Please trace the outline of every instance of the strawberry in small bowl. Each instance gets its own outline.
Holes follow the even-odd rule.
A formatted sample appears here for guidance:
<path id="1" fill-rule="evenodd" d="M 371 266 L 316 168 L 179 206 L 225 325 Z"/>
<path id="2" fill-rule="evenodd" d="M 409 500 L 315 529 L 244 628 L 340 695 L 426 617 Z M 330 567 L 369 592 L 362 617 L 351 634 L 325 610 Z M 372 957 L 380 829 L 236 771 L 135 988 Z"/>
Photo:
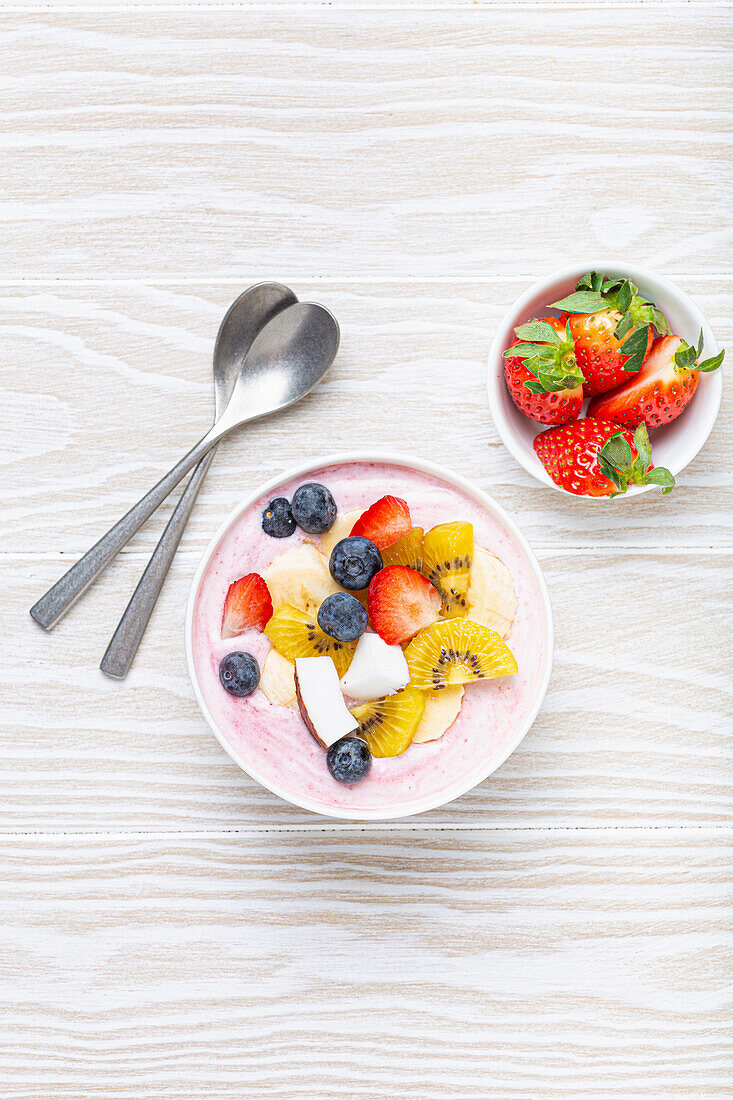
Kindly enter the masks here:
<path id="1" fill-rule="evenodd" d="M 489 357 L 488 382 L 490 410 L 501 439 L 520 464 L 540 482 L 576 496 L 593 498 L 637 495 L 656 485 L 669 493 L 675 478 L 701 449 L 715 422 L 722 394 L 721 364 L 723 357 L 705 319 L 693 302 L 673 284 L 644 269 L 607 260 L 589 269 L 568 269 L 538 282 L 508 312 L 497 331 Z M 591 428 L 572 428 L 586 417 L 632 432 L 643 424 L 648 432 L 654 458 L 646 468 L 666 471 L 647 478 L 636 469 L 609 492 L 569 488 L 572 483 L 583 485 L 580 467 L 583 441 L 599 435 Z M 562 438 L 575 455 L 576 469 L 558 476 L 557 446 Z M 570 432 L 551 436 L 552 428 L 565 425 Z"/>

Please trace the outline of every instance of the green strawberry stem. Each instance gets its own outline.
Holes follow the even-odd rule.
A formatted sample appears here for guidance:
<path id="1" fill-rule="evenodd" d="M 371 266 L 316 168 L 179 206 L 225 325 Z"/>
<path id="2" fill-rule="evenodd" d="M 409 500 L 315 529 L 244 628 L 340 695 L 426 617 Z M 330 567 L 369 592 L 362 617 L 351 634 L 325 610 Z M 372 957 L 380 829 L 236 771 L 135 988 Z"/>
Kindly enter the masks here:
<path id="1" fill-rule="evenodd" d="M 629 483 L 641 485 L 655 484 L 659 486 L 663 494 L 669 493 L 675 485 L 675 480 L 670 471 L 663 467 L 650 469 L 652 454 L 646 426 L 643 422 L 636 429 L 633 439 L 637 455 L 633 459 L 631 447 L 622 430 L 610 436 L 598 453 L 598 462 L 602 473 L 617 486 L 617 492 L 613 496 L 625 493 Z"/>
<path id="2" fill-rule="evenodd" d="M 576 360 L 574 343 L 568 324 L 562 334 L 546 321 L 536 320 L 519 326 L 514 330 L 521 342 L 507 349 L 503 354 L 504 358 L 521 358 L 526 369 L 535 377 L 524 382 L 524 386 L 534 394 L 557 392 L 582 385 L 585 380 Z"/>
<path id="3" fill-rule="evenodd" d="M 620 341 L 633 327 L 637 329 L 644 325 L 653 325 L 660 335 L 669 335 L 671 331 L 665 315 L 654 304 L 639 295 L 638 288 L 628 279 L 606 277 L 596 272 L 589 272 L 578 281 L 575 292 L 558 301 L 551 303 L 551 307 L 575 314 L 585 314 L 616 309 L 621 315 L 614 334 Z"/>
<path id="4" fill-rule="evenodd" d="M 714 356 L 700 362 L 698 361 L 703 349 L 704 335 L 702 329 L 700 331 L 697 349 L 691 346 L 684 340 L 681 347 L 675 354 L 674 359 L 676 368 L 683 370 L 695 369 L 705 373 L 709 373 L 719 368 L 723 362 L 725 354 L 724 350 Z"/>

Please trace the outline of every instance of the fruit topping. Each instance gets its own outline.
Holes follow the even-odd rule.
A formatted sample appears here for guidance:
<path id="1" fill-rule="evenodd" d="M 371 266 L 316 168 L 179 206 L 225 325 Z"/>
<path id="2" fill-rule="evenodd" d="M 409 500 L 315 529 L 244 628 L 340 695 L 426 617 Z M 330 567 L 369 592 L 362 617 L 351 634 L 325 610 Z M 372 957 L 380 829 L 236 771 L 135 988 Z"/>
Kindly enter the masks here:
<path id="1" fill-rule="evenodd" d="M 320 539 L 319 548 L 321 553 L 328 559 L 334 547 L 337 543 L 351 534 L 354 525 L 361 515 L 361 511 L 352 511 L 339 515 L 330 530 Z"/>
<path id="2" fill-rule="evenodd" d="M 338 782 L 349 785 L 356 783 L 364 779 L 371 769 L 372 755 L 366 742 L 360 737 L 348 736 L 342 738 L 330 746 L 327 753 L 327 766 L 332 777 Z"/>
<path id="3" fill-rule="evenodd" d="M 279 653 L 276 649 L 272 648 L 268 654 L 262 670 L 259 687 L 271 703 L 280 706 L 286 706 L 296 709 L 298 708 L 295 689 L 294 676 L 294 665 Z"/>
<path id="4" fill-rule="evenodd" d="M 257 687 L 260 680 L 260 673 L 259 666 L 256 660 L 251 654 L 243 652 L 233 652 L 226 655 L 221 661 L 219 667 L 219 676 L 221 684 L 229 694 L 238 697 L 249 696 Z"/>
<path id="5" fill-rule="evenodd" d="M 311 534 L 321 534 L 327 532 L 332 526 L 337 516 L 337 508 L 333 497 L 326 487 L 318 483 L 306 483 L 298 488 L 293 495 L 292 506 L 292 513 L 297 524 L 304 531 Z"/>
<path id="6" fill-rule="evenodd" d="M 505 639 L 509 634 L 517 608 L 517 599 L 512 574 L 502 561 L 483 547 L 474 546 L 473 560 L 467 598 L 467 617 L 472 621 L 496 631 Z"/>
<path id="7" fill-rule="evenodd" d="M 592 396 L 613 388 L 628 379 L 630 373 L 638 372 L 652 343 L 654 328 L 661 335 L 671 332 L 664 314 L 652 303 L 641 297 L 636 286 L 627 279 L 604 276 L 591 271 L 580 279 L 574 293 L 551 305 L 570 314 L 570 328 L 574 339 L 577 362 L 585 379 L 584 392 L 586 396 Z"/>
<path id="8" fill-rule="evenodd" d="M 285 538 L 291 536 L 296 528 L 296 524 L 289 501 L 283 497 L 278 497 L 271 501 L 263 513 L 262 520 L 262 529 L 269 536 L 275 538 Z"/>
<path id="9" fill-rule="evenodd" d="M 441 610 L 442 602 L 440 594 L 430 581 L 416 571 L 404 566 L 391 566 L 380 571 L 370 582 L 368 596 L 368 608 L 371 625 L 381 638 L 390 646 L 398 645 L 409 640 L 422 629 L 437 619 Z"/>
<path id="10" fill-rule="evenodd" d="M 516 337 L 512 345 L 504 352 L 506 385 L 513 402 L 525 415 L 538 422 L 546 424 L 559 424 L 578 417 L 582 408 L 584 378 L 576 362 L 575 345 L 565 313 L 561 318 L 545 317 L 520 325 L 515 329 Z"/>
<path id="11" fill-rule="evenodd" d="M 224 603 L 221 633 L 223 640 L 235 637 L 251 629 L 263 630 L 273 613 L 273 605 L 270 592 L 264 579 L 258 573 L 249 573 L 230 585 Z"/>
<path id="12" fill-rule="evenodd" d="M 497 632 L 466 619 L 452 619 L 435 623 L 421 632 L 408 646 L 405 655 L 410 673 L 410 684 L 422 690 L 440 690 L 448 685 L 469 683 L 478 680 L 514 674 L 517 670 L 516 660 L 504 641 Z"/>
<path id="13" fill-rule="evenodd" d="M 534 449 L 553 482 L 571 494 L 592 496 L 614 496 L 625 492 L 629 483 L 642 485 L 657 484 L 663 493 L 670 492 L 675 483 L 671 473 L 665 468 L 652 466 L 652 453 L 645 424 L 640 424 L 633 436 L 628 431 L 611 422 L 590 418 L 586 418 L 571 424 L 542 432 L 534 439 Z"/>
<path id="14" fill-rule="evenodd" d="M 339 683 L 339 678 L 333 660 L 328 656 L 298 657 L 295 661 L 295 672 L 294 676 L 298 706 L 305 725 L 313 736 L 322 746 L 327 748 L 356 729 L 358 724 L 348 710 L 344 702 Z"/>
<path id="15" fill-rule="evenodd" d="M 350 536 L 337 543 L 330 556 L 329 568 L 332 576 L 342 587 L 352 591 L 367 588 L 371 580 L 382 568 L 382 560 L 380 552 L 374 543 L 364 537 Z"/>
<path id="16" fill-rule="evenodd" d="M 405 687 L 409 681 L 409 673 L 403 651 L 399 645 L 391 646 L 382 640 L 378 634 L 370 633 L 363 635 L 357 645 L 352 662 L 341 682 L 343 692 L 355 700 L 369 701 L 391 695 Z"/>
<path id="17" fill-rule="evenodd" d="M 392 757 L 402 754 L 410 745 L 423 713 L 425 704 L 423 694 L 410 685 L 395 695 L 369 702 L 351 711 L 358 724 L 357 735 L 366 741 L 373 756 L 379 758 Z"/>
<path id="18" fill-rule="evenodd" d="M 289 549 L 274 559 L 264 574 L 271 595 L 274 611 L 286 603 L 315 614 L 318 608 L 328 596 L 340 590 L 330 575 L 327 562 L 316 546 L 311 543 L 304 543 Z"/>
<path id="19" fill-rule="evenodd" d="M 421 572 L 423 564 L 423 554 L 422 549 L 424 532 L 422 528 L 412 528 L 409 532 L 381 552 L 384 567 L 402 565 Z"/>
<path id="20" fill-rule="evenodd" d="M 348 592 L 338 592 L 326 598 L 319 609 L 317 618 L 319 627 L 331 637 L 341 642 L 350 642 L 355 641 L 363 635 L 367 627 L 368 621 L 367 612 L 362 603 Z"/>
<path id="21" fill-rule="evenodd" d="M 354 524 L 351 534 L 364 537 L 374 543 L 381 552 L 406 534 L 411 528 L 411 521 L 409 507 L 403 499 L 390 495 L 383 497 L 370 506 Z"/>
<path id="22" fill-rule="evenodd" d="M 470 523 L 459 521 L 436 526 L 425 535 L 423 541 L 423 573 L 440 592 L 443 602 L 442 617 L 449 618 L 465 614 L 473 553 L 473 529 Z"/>
<path id="23" fill-rule="evenodd" d="M 656 341 L 638 374 L 630 376 L 623 385 L 592 400 L 588 409 L 588 416 L 609 421 L 633 430 L 643 421 L 648 428 L 656 428 L 668 423 L 680 415 L 690 402 L 698 386 L 700 372 L 708 373 L 718 368 L 723 360 L 724 352 L 699 363 L 704 338 L 701 330 L 697 350 L 677 336 L 664 336 Z"/>
<path id="24" fill-rule="evenodd" d="M 425 710 L 413 738 L 413 744 L 420 744 L 439 739 L 453 725 L 460 711 L 464 694 L 464 687 L 460 685 L 454 685 L 439 691 L 425 693 Z"/>
<path id="25" fill-rule="evenodd" d="M 356 647 L 355 643 L 342 643 L 324 633 L 318 625 L 316 617 L 307 612 L 285 603 L 276 611 L 265 628 L 265 633 L 275 648 L 290 661 L 300 658 L 328 655 L 335 664 L 339 677 L 345 674 L 350 664 Z"/>

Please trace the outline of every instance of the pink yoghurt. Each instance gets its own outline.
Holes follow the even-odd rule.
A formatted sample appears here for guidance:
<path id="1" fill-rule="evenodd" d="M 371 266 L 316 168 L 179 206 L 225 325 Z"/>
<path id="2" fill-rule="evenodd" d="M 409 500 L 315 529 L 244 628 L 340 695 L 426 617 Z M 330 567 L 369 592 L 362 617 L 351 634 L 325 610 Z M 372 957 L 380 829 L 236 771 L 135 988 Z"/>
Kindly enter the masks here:
<path id="1" fill-rule="evenodd" d="M 400 816 L 446 802 L 484 778 L 501 762 L 536 709 L 542 686 L 548 641 L 544 600 L 526 550 L 505 527 L 468 494 L 433 475 L 407 467 L 373 462 L 356 462 L 314 470 L 309 476 L 286 482 L 241 513 L 220 540 L 202 576 L 195 601 L 192 631 L 192 654 L 198 685 L 215 727 L 249 773 L 288 800 L 332 816 Z M 221 640 L 222 602 L 231 583 L 247 572 L 264 573 L 272 560 L 300 541 L 319 539 L 298 531 L 288 539 L 274 540 L 261 530 L 261 513 L 275 495 L 291 496 L 304 480 L 321 482 L 331 490 L 340 512 L 365 509 L 383 494 L 395 494 L 409 503 L 413 524 L 427 530 L 439 523 L 466 519 L 474 525 L 474 541 L 502 559 L 513 575 L 519 605 L 508 641 L 520 668 L 517 676 L 467 685 L 461 710 L 455 724 L 437 741 L 411 746 L 401 757 L 374 760 L 368 777 L 352 787 L 335 782 L 327 770 L 324 750 L 311 736 L 296 710 L 271 703 L 260 689 L 247 698 L 233 698 L 222 688 L 217 671 L 223 655 L 238 648 L 254 654 L 262 669 L 271 644 L 261 632 L 250 632 L 237 639 Z"/>

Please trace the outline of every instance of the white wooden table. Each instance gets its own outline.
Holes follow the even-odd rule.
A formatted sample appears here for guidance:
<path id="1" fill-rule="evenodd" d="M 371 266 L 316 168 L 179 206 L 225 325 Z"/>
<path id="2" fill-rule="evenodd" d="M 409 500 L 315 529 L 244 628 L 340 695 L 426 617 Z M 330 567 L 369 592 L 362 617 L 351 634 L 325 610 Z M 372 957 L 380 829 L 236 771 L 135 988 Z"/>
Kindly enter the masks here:
<path id="1" fill-rule="evenodd" d="M 655 494 L 607 508 L 571 501 L 534 483 L 503 450 L 486 412 L 484 361 L 498 317 L 534 278 L 569 260 L 617 253 L 670 275 L 702 305 L 720 341 L 731 340 L 730 8 L 727 4 L 342 0 L 268 3 L 6 4 L 0 17 L 3 169 L 0 246 L 2 511 L 0 1093 L 13 1100 L 155 1098 L 316 1100 L 730 1096 L 731 1076 L 731 600 L 733 540 L 731 385 L 713 436 L 667 500 Z M 412 822 L 365 828 L 324 822 L 290 808 L 241 775 L 205 728 L 187 679 L 181 641 L 185 598 L 198 555 L 231 504 L 258 482 L 306 455 L 349 446 L 356 440 L 434 458 L 473 478 L 514 514 L 539 555 L 551 589 L 558 639 L 551 690 L 533 730 L 498 773 L 460 801 Z M 119 685 L 97 671 L 108 637 L 163 526 L 157 516 L 57 630 L 47 637 L 28 619 L 28 607 L 206 428 L 212 410 L 210 356 L 222 311 L 246 285 L 269 276 L 331 306 L 342 325 L 342 349 L 326 385 L 300 405 L 222 445 L 131 676 Z"/>

